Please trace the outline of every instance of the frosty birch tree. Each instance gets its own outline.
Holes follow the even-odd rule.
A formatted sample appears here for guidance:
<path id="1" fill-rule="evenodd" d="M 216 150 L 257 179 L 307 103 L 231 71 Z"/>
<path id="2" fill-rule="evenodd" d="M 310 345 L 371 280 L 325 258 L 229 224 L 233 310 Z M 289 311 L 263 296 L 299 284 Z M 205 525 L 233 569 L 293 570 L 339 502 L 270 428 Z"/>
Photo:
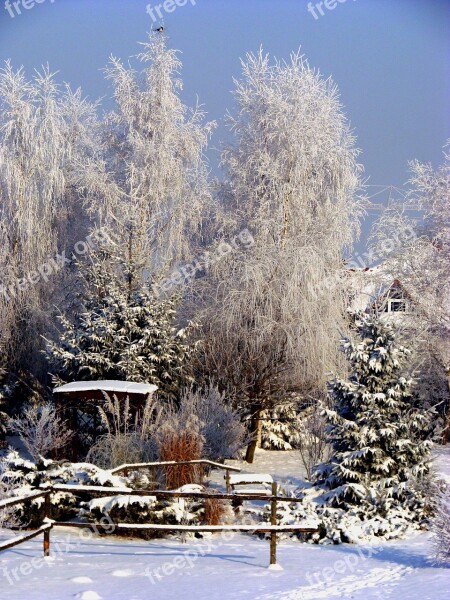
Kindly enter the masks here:
<path id="1" fill-rule="evenodd" d="M 342 249 L 351 244 L 358 227 L 359 204 L 356 198 L 361 167 L 356 163 L 358 152 L 340 103 L 335 85 L 312 70 L 300 54 L 292 55 L 289 62 L 272 62 L 261 52 L 257 55 L 250 54 L 242 64 L 244 78 L 236 83 L 235 97 L 237 108 L 228 120 L 236 142 L 222 154 L 227 174 L 222 199 L 228 218 L 238 227 L 247 226 L 255 238 L 255 246 L 217 262 L 204 282 L 200 292 L 204 303 L 203 328 L 203 364 L 207 371 L 217 373 L 223 385 L 234 390 L 236 396 L 252 416 L 252 432 L 256 432 L 262 411 L 284 400 L 289 392 L 304 392 L 325 387 L 327 371 L 336 367 L 338 330 L 344 328 L 345 301 L 340 279 L 336 274 L 342 267 Z M 248 447 L 247 460 L 252 461 L 256 444 L 256 440 Z M 328 278 L 335 284 L 323 285 Z"/>
<path id="2" fill-rule="evenodd" d="M 0 260 L 2 279 L 0 286 L 0 335 L 8 352 L 8 363 L 34 368 L 39 363 L 37 350 L 40 346 L 40 335 L 45 329 L 49 313 L 47 300 L 56 287 L 39 269 L 64 249 L 83 219 L 77 200 L 77 175 L 75 165 L 90 143 L 90 136 L 95 120 L 94 107 L 83 100 L 79 91 L 74 93 L 68 87 L 62 92 L 47 67 L 37 73 L 32 81 L 27 80 L 23 68 L 15 71 L 8 61 L 0 72 Z M 55 266 L 54 272 L 63 269 L 62 264 Z"/>
<path id="3" fill-rule="evenodd" d="M 177 52 L 167 48 L 165 36 L 152 31 L 138 58 L 145 68 L 142 72 L 137 72 L 113 56 L 105 72 L 107 79 L 112 82 L 116 109 L 105 118 L 103 152 L 90 162 L 86 169 L 84 192 L 98 214 L 101 224 L 109 225 L 126 264 L 125 271 L 130 285 L 135 285 L 144 277 L 154 280 L 166 273 L 175 262 L 188 257 L 192 243 L 201 233 L 201 225 L 210 196 L 204 154 L 213 124 L 203 124 L 204 114 L 200 107 L 190 110 L 181 102 L 179 94 L 183 84 L 178 76 L 181 65 Z"/>
<path id="4" fill-rule="evenodd" d="M 450 366 L 450 317 L 448 300 L 450 296 L 450 233 L 448 216 L 450 211 L 450 154 L 446 151 L 444 164 L 435 170 L 432 166 L 415 161 L 410 164 L 412 175 L 408 203 L 418 204 L 422 212 L 422 221 L 417 224 L 407 216 L 403 206 L 395 206 L 385 212 L 375 226 L 372 235 L 374 244 L 386 244 L 395 237 L 397 232 L 408 227 L 414 227 L 416 235 L 395 248 L 387 261 L 387 267 L 394 277 L 400 280 L 409 297 L 409 307 L 412 317 L 405 316 L 401 323 L 401 335 L 414 352 L 410 370 L 418 376 L 416 387 L 425 404 L 448 402 L 448 374 Z"/>

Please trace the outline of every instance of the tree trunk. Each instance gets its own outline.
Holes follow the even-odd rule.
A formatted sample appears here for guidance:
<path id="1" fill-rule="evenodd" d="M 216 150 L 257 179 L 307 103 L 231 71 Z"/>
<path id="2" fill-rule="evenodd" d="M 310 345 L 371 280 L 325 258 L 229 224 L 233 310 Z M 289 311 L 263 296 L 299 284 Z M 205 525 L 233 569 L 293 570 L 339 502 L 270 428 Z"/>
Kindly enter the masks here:
<path id="1" fill-rule="evenodd" d="M 263 420 L 260 414 L 260 418 L 258 419 L 257 430 L 257 448 L 261 448 L 262 446 L 262 434 Z"/>
<path id="2" fill-rule="evenodd" d="M 247 448 L 245 459 L 249 464 L 253 463 L 255 453 L 257 445 L 258 439 L 258 430 L 261 414 L 261 408 L 258 408 L 253 414 L 251 419 L 250 426 L 250 433 L 252 437 L 251 441 Z"/>

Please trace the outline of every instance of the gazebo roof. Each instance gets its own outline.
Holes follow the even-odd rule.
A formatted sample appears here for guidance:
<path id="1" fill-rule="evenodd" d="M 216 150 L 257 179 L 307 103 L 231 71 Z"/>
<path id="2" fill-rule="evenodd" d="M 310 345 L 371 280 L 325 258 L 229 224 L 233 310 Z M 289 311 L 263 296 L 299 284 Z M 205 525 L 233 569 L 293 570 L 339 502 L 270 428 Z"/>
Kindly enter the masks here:
<path id="1" fill-rule="evenodd" d="M 54 393 L 61 394 L 69 393 L 67 394 L 90 392 L 95 391 L 128 394 L 148 395 L 157 391 L 158 387 L 152 384 L 148 384 L 114 380 L 105 380 L 101 381 L 82 381 L 69 383 L 58 387 L 54 389 Z"/>

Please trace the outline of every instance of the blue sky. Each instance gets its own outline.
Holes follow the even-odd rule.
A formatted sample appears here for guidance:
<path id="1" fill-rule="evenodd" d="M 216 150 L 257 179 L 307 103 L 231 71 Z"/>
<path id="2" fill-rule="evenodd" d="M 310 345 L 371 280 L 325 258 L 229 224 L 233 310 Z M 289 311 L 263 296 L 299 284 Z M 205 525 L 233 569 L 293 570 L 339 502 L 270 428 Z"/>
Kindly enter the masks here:
<path id="1" fill-rule="evenodd" d="M 184 88 L 183 99 L 190 104 L 194 104 L 197 95 L 206 108 L 209 118 L 221 121 L 227 108 L 232 108 L 232 79 L 240 74 L 239 58 L 263 45 L 265 50 L 281 59 L 300 47 L 311 64 L 327 76 L 331 75 L 339 87 L 346 113 L 356 133 L 366 176 L 373 185 L 403 185 L 408 178 L 407 162 L 414 158 L 439 164 L 442 156 L 442 147 L 450 136 L 449 86 L 450 58 L 450 0 L 341 0 L 332 11 L 322 6 L 323 17 L 316 8 L 317 20 L 307 9 L 307 0 L 187 0 L 187 4 L 165 14 L 164 21 L 172 46 L 182 51 Z M 138 51 L 137 41 L 145 39 L 147 30 L 154 25 L 146 10 L 147 4 L 158 5 L 162 0 L 42 0 L 26 11 L 20 3 L 22 14 L 11 17 L 0 0 L 0 63 L 10 57 L 15 66 L 24 65 L 29 73 L 45 62 L 75 87 L 81 86 L 85 94 L 93 99 L 110 93 L 101 71 L 111 53 L 126 59 Z M 218 146 L 225 131 L 220 126 L 213 139 L 213 146 Z M 31 5 L 35 0 L 19 0 Z"/>

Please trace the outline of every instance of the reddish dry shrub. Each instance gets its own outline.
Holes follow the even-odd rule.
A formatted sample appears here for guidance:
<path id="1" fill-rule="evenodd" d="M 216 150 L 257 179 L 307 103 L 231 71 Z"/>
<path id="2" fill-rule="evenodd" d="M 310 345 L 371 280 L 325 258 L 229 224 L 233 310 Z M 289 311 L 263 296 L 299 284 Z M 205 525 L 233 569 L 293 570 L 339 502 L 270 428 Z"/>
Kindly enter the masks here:
<path id="1" fill-rule="evenodd" d="M 224 524 L 229 511 L 226 501 L 214 498 L 209 498 L 205 500 L 204 507 L 204 514 L 205 522 L 209 525 L 219 525 Z"/>
<path id="2" fill-rule="evenodd" d="M 166 427 L 162 432 L 158 441 L 159 451 L 159 456 L 161 461 L 172 461 L 179 462 L 197 460 L 201 459 L 203 444 L 202 436 L 194 429 L 193 431 L 180 431 L 170 427 Z M 163 467 L 164 476 L 167 489 L 175 489 L 187 484 L 198 483 L 202 483 L 203 477 L 203 465 L 181 465 L 167 466 Z"/>

